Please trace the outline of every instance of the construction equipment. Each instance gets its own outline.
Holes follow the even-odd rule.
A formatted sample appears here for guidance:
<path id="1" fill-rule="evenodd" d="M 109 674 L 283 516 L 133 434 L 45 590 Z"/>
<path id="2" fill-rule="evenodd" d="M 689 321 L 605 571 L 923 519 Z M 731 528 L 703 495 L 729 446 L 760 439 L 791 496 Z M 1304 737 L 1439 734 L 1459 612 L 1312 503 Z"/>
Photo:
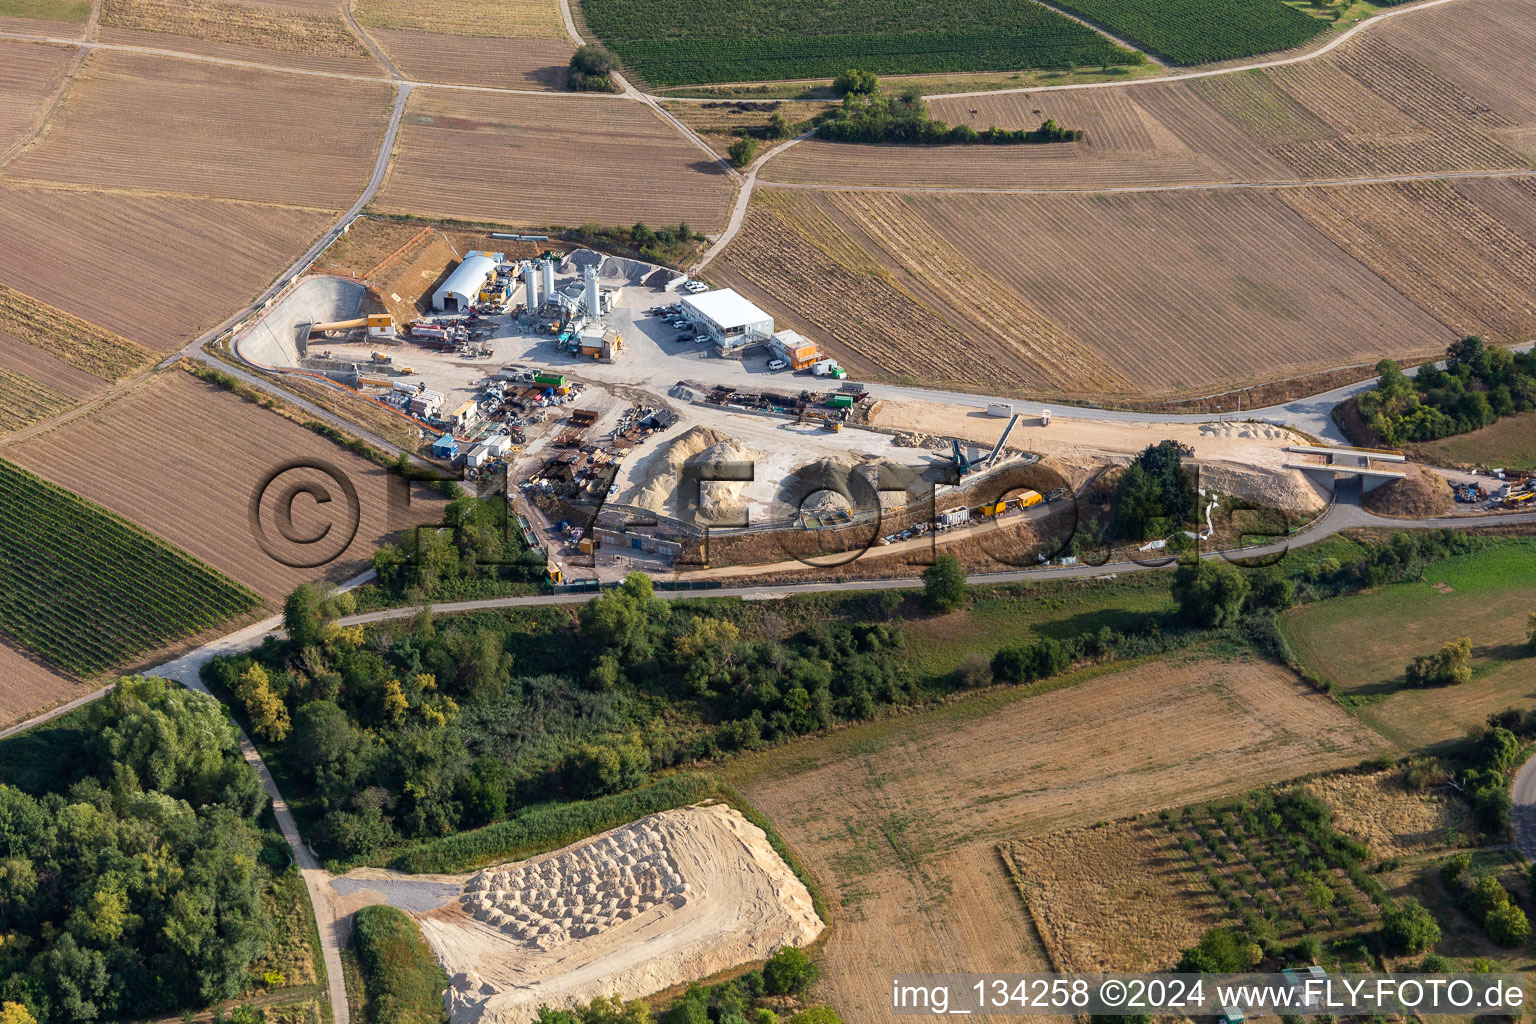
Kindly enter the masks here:
<path id="1" fill-rule="evenodd" d="M 1001 453 L 1011 433 L 1021 418 L 1021 414 L 1013 413 L 1008 423 L 992 451 L 982 461 L 989 465 L 995 461 Z"/>
<path id="2" fill-rule="evenodd" d="M 958 474 L 962 476 L 967 473 L 973 468 L 971 463 L 962 450 L 959 439 L 952 439 L 953 456 L 952 460 Z"/>
<path id="3" fill-rule="evenodd" d="M 310 335 L 349 330 L 366 327 L 370 337 L 394 337 L 396 332 L 392 316 L 388 314 L 370 314 L 363 317 L 342 321 L 311 324 L 308 329 Z"/>
<path id="4" fill-rule="evenodd" d="M 1174 439 L 1165 439 L 1159 444 L 1173 446 L 1181 457 L 1188 458 L 1192 458 L 1195 454 L 1194 446 L 1179 442 Z"/>

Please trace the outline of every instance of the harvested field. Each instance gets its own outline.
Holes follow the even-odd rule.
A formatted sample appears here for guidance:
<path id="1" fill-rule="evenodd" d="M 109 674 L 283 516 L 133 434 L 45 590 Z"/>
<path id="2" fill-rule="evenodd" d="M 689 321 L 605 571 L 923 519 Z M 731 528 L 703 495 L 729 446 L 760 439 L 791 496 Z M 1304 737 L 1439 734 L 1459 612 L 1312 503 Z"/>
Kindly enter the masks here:
<path id="1" fill-rule="evenodd" d="M 141 525 L 272 600 L 280 601 L 297 583 L 320 578 L 344 579 L 364 569 L 374 550 L 387 536 L 411 523 L 438 521 L 443 499 L 417 490 L 408 513 L 398 516 L 387 507 L 387 472 L 296 424 L 178 370 L 165 373 L 65 425 L 7 447 L 5 457 Z M 360 521 L 356 536 L 337 560 L 319 569 L 290 569 L 267 556 L 254 537 L 249 517 L 249 501 L 262 476 L 286 460 L 304 457 L 323 459 L 351 478 L 359 495 Z M 304 499 L 294 503 L 295 530 L 302 535 L 324 526 L 318 509 Z M 316 474 L 305 474 L 335 492 L 336 483 Z"/>
<path id="2" fill-rule="evenodd" d="M 1068 830 L 1003 844 L 1003 851 L 1017 869 L 1016 877 L 1031 916 L 1050 954 L 1053 970 L 1079 972 L 1120 971 L 1164 971 L 1178 961 L 1181 950 L 1195 944 L 1206 929 L 1220 923 L 1223 915 L 1208 889 L 1180 868 L 1181 853 L 1162 828 L 1141 822 L 1121 821 L 1107 827 Z"/>
<path id="3" fill-rule="evenodd" d="M 104 41 L 187 51 L 209 55 L 323 70 L 379 75 L 384 71 L 346 26 L 334 1 L 325 5 L 302 3 L 276 4 L 214 0 L 102 0 L 101 37 Z"/>
<path id="4" fill-rule="evenodd" d="M 0 364 L 17 370 L 42 373 L 64 391 L 78 398 L 104 388 L 106 383 L 119 381 L 141 370 L 155 359 L 155 354 L 139 344 L 105 330 L 60 309 L 52 308 L 0 283 Z"/>
<path id="5" fill-rule="evenodd" d="M 162 352 L 171 352 L 224 319 L 269 284 L 333 219 L 329 213 L 213 200 L 120 194 L 0 184 L 0 235 L 9 241 L 0 251 L 0 279 L 24 292 Z M 95 279 L 91 288 L 78 287 L 83 268 L 110 266 L 112 272 Z M 175 301 L 166 296 L 167 281 L 175 281 Z"/>
<path id="6" fill-rule="evenodd" d="M 47 381 L 51 387 L 56 388 L 75 401 L 80 401 L 106 389 L 109 382 L 101 377 L 79 369 L 45 349 L 20 340 L 0 330 L 0 368 L 21 373 L 35 380 Z M 0 321 L 5 316 L 0 310 Z"/>
<path id="7" fill-rule="evenodd" d="M 47 103 L 62 83 L 64 74 L 75 53 L 71 48 L 13 41 L 0 41 L 0 94 L 6 97 L 6 103 L 0 107 L 0 152 L 6 151 L 33 130 Z"/>
<path id="8" fill-rule="evenodd" d="M 528 37 L 566 40 L 566 36 L 558 0 L 523 0 L 491 4 L 478 0 L 355 0 L 355 15 L 360 23 L 371 28 L 409 30 L 465 36 L 504 37 Z"/>
<path id="9" fill-rule="evenodd" d="M 525 1024 L 535 1018 L 540 1004 L 566 1009 L 600 996 L 640 997 L 752 961 L 764 960 L 780 945 L 807 946 L 824 928 L 812 907 L 811 896 L 770 845 L 764 832 L 725 804 L 711 804 L 666 811 L 552 853 L 487 869 L 462 882 L 462 891 L 448 906 L 415 914 L 427 941 L 452 978 L 448 996 L 451 1020 L 489 1024 Z M 462 881 L 437 876 L 434 881 Z"/>
<path id="10" fill-rule="evenodd" d="M 1475 188 L 1447 182 L 1415 182 L 1391 185 L 1289 190 L 1278 197 L 1397 291 L 1411 299 L 1455 335 L 1478 334 L 1491 342 L 1525 341 L 1536 332 L 1536 241 L 1505 222 L 1498 209 L 1531 201 L 1533 193 L 1530 181 L 1501 180 L 1478 182 Z M 1436 340 L 1419 333 L 1378 349 L 1395 357 L 1423 357 L 1438 351 Z M 1532 223 L 1532 214 L 1526 213 L 1526 228 Z"/>
<path id="11" fill-rule="evenodd" d="M 1536 600 L 1536 541 L 1506 540 L 1476 554 L 1454 557 L 1429 565 L 1421 579 L 1296 608 L 1282 616 L 1282 626 L 1303 663 L 1333 684 L 1343 699 L 1357 706 L 1358 717 L 1406 750 L 1437 750 L 1460 739 L 1469 726 L 1482 723 L 1488 714 L 1512 707 L 1526 709 L 1536 702 L 1536 679 L 1525 637 L 1525 620 Z M 1458 686 L 1408 688 L 1403 670 L 1413 657 L 1434 653 L 1443 643 L 1464 636 L 1473 640 L 1472 681 Z"/>
<path id="12" fill-rule="evenodd" d="M 736 760 L 725 772 L 772 820 L 843 913 L 823 953 L 821 995 L 851 1020 L 877 1020 L 889 1004 L 889 974 L 896 971 L 1050 970 L 995 849 L 996 842 L 1225 794 L 1359 760 L 1384 746 L 1379 739 L 1287 671 L 1266 663 L 1187 660 L 1091 674 L 1062 690 L 1011 688 L 979 694 L 931 712 L 852 728 Z"/>
<path id="13" fill-rule="evenodd" d="M 1371 361 L 1383 355 L 1418 356 L 1444 347 L 1448 331 L 1369 273 L 1272 196 L 1255 193 L 1161 193 L 1103 196 L 940 196 L 852 192 L 792 194 L 767 190 L 741 238 L 717 263 L 776 313 L 792 309 L 854 372 L 1017 393 L 1178 396 Z M 937 345 L 922 320 L 937 321 L 955 342 Z M 873 335 L 869 324 L 890 323 L 886 336 Z M 885 301 L 881 288 L 900 297 Z"/>
<path id="14" fill-rule="evenodd" d="M 55 705 L 85 694 L 89 690 L 77 682 L 28 658 L 15 648 L 0 642 L 0 725 L 11 725 Z"/>
<path id="15" fill-rule="evenodd" d="M 422 31 L 372 28 L 370 34 L 404 76 L 412 79 L 523 90 L 533 89 L 562 90 L 565 86 L 570 58 L 576 47 L 561 33 L 558 38 L 482 38 Z M 514 10 L 517 4 L 499 4 L 497 10 Z"/>
<path id="16" fill-rule="evenodd" d="M 11 432 L 50 418 L 72 407 L 75 403 L 68 395 L 36 379 L 11 371 L 0 364 L 0 432 Z"/>
<path id="17" fill-rule="evenodd" d="M 469 96 L 420 89 L 410 98 L 389 178 L 376 203 L 383 210 L 530 226 L 575 225 L 587 222 L 672 224 L 686 220 L 694 229 L 715 230 L 724 224 L 735 187 L 722 168 L 641 103 L 615 98 L 545 98 L 526 96 Z M 474 154 L 461 160 L 443 160 L 444 152 Z"/>
<path id="18" fill-rule="evenodd" d="M 8 173 L 15 178 L 287 204 L 341 210 L 364 189 L 388 118 L 394 92 L 389 85 L 315 78 L 103 50 L 90 56 L 73 84 L 67 101 L 53 118 L 45 135 L 11 164 Z"/>
<path id="19" fill-rule="evenodd" d="M 1384 858 L 1412 856 L 1442 847 L 1448 833 L 1476 834 L 1467 805 L 1451 798 L 1445 789 L 1414 791 L 1405 786 L 1400 768 L 1368 773 L 1341 773 L 1310 780 L 1301 787 L 1322 799 L 1329 806 L 1337 829 L 1367 844 L 1373 856 Z"/>
<path id="20" fill-rule="evenodd" d="M 1536 155 L 1536 92 L 1530 85 L 1536 78 L 1536 25 L 1524 0 L 1469 0 L 1390 21 L 1375 34 L 1378 42 L 1413 55 L 1416 62 L 1492 109 L 1486 112 L 1505 124 L 1496 123 L 1489 130 L 1528 155 Z M 1483 121 L 1484 112 L 1478 111 L 1476 120 Z"/>

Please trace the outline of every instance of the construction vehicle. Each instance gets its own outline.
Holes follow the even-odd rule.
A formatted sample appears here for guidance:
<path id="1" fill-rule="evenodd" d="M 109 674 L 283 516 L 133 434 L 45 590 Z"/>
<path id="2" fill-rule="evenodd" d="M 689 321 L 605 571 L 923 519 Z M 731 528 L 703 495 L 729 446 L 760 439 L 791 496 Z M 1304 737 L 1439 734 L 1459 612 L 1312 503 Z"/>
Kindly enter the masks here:
<path id="1" fill-rule="evenodd" d="M 1504 507 L 1508 509 L 1517 509 L 1531 507 L 1536 507 L 1536 490 L 1529 490 L 1518 494 L 1512 494 L 1504 500 Z"/>
<path id="2" fill-rule="evenodd" d="M 1051 411 L 1048 409 L 1042 409 L 1040 413 L 1040 424 L 1042 427 L 1049 426 L 1051 419 Z"/>
<path id="3" fill-rule="evenodd" d="M 961 445 L 959 439 L 952 439 L 953 456 L 952 460 L 958 475 L 962 476 L 967 473 L 972 469 L 972 464 L 961 449 Z"/>
<path id="4" fill-rule="evenodd" d="M 1174 439 L 1165 439 L 1159 444 L 1173 446 L 1180 456 L 1186 458 L 1192 458 L 1195 454 L 1195 450 L 1193 446 L 1179 442 Z"/>
<path id="5" fill-rule="evenodd" d="M 390 354 L 373 351 L 370 355 L 371 362 L 375 364 L 387 365 L 393 363 L 393 356 Z"/>
<path id="6" fill-rule="evenodd" d="M 563 574 L 560 564 L 551 561 L 547 561 L 545 571 L 547 582 L 552 586 L 563 583 Z"/>

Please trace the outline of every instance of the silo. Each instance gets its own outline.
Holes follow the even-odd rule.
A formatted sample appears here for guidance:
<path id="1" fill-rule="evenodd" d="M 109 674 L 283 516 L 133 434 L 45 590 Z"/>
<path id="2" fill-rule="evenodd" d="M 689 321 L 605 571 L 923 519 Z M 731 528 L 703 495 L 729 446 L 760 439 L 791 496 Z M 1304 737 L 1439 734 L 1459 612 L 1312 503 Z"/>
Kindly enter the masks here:
<path id="1" fill-rule="evenodd" d="M 546 301 L 552 301 L 555 293 L 555 268 L 552 260 L 544 260 L 541 265 L 542 273 L 542 287 Z"/>
<path id="2" fill-rule="evenodd" d="M 526 292 L 526 302 L 529 312 L 535 310 L 540 307 L 538 274 L 534 264 L 530 263 L 524 267 L 524 281 Z"/>
<path id="3" fill-rule="evenodd" d="M 584 273 L 585 297 L 586 312 L 588 316 L 594 319 L 602 315 L 601 297 L 597 273 L 595 267 L 587 267 Z"/>

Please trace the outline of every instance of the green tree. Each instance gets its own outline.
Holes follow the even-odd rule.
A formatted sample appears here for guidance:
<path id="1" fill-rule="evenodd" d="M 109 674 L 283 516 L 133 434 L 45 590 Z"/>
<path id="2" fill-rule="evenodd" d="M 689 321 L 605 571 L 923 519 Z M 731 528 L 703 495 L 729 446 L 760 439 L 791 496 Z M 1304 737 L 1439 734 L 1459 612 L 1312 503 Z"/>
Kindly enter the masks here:
<path id="1" fill-rule="evenodd" d="M 1509 903 L 1492 909 L 1484 919 L 1484 929 L 1491 940 L 1500 946 L 1509 947 L 1520 947 L 1527 943 L 1531 935 L 1531 928 L 1527 916 L 1521 908 Z"/>
<path id="2" fill-rule="evenodd" d="M 1204 560 L 1194 565 L 1181 565 L 1175 572 L 1172 585 L 1173 597 L 1179 606 L 1181 615 L 1186 621 L 1194 625 L 1209 628 L 1220 627 L 1234 621 L 1240 613 L 1249 588 L 1247 580 L 1235 566 L 1215 560 Z"/>
<path id="3" fill-rule="evenodd" d="M 769 137 L 776 140 L 789 138 L 793 133 L 793 125 L 782 111 L 775 111 L 768 122 L 767 131 Z"/>
<path id="4" fill-rule="evenodd" d="M 804 951 L 792 946 L 783 946 L 770 957 L 763 968 L 764 990 L 771 995 L 787 994 L 798 995 L 808 990 L 819 977 L 820 971 Z"/>
<path id="5" fill-rule="evenodd" d="M 755 139 L 749 136 L 739 139 L 731 144 L 728 150 L 729 157 L 733 165 L 739 168 L 743 168 L 751 164 L 755 157 L 757 149 L 757 143 Z"/>
<path id="6" fill-rule="evenodd" d="M 323 588 L 315 584 L 303 583 L 296 587 L 285 600 L 283 614 L 284 627 L 290 641 L 297 647 L 313 646 L 323 642 L 331 619 Z"/>
<path id="7" fill-rule="evenodd" d="M 1405 897 L 1393 905 L 1386 906 L 1381 913 L 1381 936 L 1388 946 L 1397 953 L 1414 954 L 1425 951 L 1439 941 L 1441 934 L 1440 927 L 1432 914 L 1413 897 Z"/>
<path id="8" fill-rule="evenodd" d="M 638 733 L 633 733 L 621 740 L 599 744 L 585 744 L 569 757 L 568 771 L 575 789 L 583 796 L 592 797 L 633 788 L 646 780 L 651 764 L 650 752 L 643 745 Z"/>
<path id="9" fill-rule="evenodd" d="M 599 46 L 588 44 L 578 48 L 570 58 L 567 83 L 569 89 L 576 91 L 617 92 L 618 87 L 611 77 L 618 64 L 613 56 Z"/>
<path id="10" fill-rule="evenodd" d="M 956 557 L 949 553 L 940 553 L 923 573 L 924 603 L 928 609 L 935 612 L 948 612 L 964 606 L 966 595 L 966 580 L 964 571 Z"/>
<path id="11" fill-rule="evenodd" d="M 1194 973 L 1234 973 L 1244 971 L 1254 966 L 1257 961 L 1253 959 L 1249 944 L 1244 942 L 1234 933 L 1228 929 L 1217 927 L 1207 931 L 1196 946 L 1184 950 L 1177 971 Z"/>
<path id="12" fill-rule="evenodd" d="M 833 90 L 839 95 L 866 95 L 875 93 L 878 88 L 878 77 L 873 73 L 850 68 L 835 76 L 832 83 Z"/>
<path id="13" fill-rule="evenodd" d="M 1456 640 L 1448 641 L 1433 655 L 1415 657 L 1405 670 L 1405 681 L 1412 686 L 1460 685 L 1471 681 L 1471 665 L 1472 643 L 1469 637 L 1463 637 Z"/>
<path id="14" fill-rule="evenodd" d="M 1511 731 L 1502 727 L 1494 727 L 1483 732 L 1474 745 L 1473 750 L 1474 756 L 1482 767 L 1502 773 L 1506 773 L 1514 767 L 1519 757 L 1520 747 L 1519 741 Z"/>

